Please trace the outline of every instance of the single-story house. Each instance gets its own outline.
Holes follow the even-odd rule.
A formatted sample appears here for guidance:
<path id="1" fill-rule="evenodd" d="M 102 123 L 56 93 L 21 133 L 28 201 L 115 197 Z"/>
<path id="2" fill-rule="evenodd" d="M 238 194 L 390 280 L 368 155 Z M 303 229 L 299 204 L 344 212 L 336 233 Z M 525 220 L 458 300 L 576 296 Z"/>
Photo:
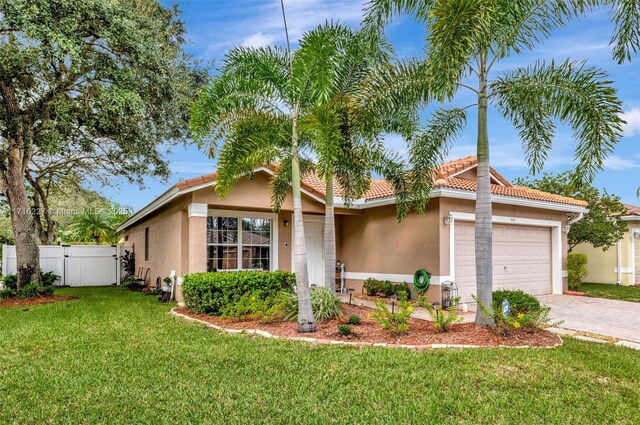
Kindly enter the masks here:
<path id="1" fill-rule="evenodd" d="M 190 272 L 243 269 L 292 270 L 293 251 L 292 201 L 289 195 L 278 214 L 271 211 L 269 181 L 273 171 L 268 168 L 258 168 L 250 179 L 243 177 L 225 199 L 220 199 L 214 190 L 216 173 L 179 182 L 132 216 L 118 228 L 124 232 L 125 244 L 134 250 L 137 267 L 150 268 L 152 276 L 168 276 L 173 269 L 179 276 Z M 391 184 L 385 180 L 374 180 L 364 197 L 346 209 L 336 189 L 336 223 L 337 257 L 345 268 L 346 286 L 361 292 L 363 280 L 369 278 L 412 283 L 415 271 L 425 267 L 432 275 L 428 296 L 435 300 L 441 299 L 441 285 L 449 280 L 456 283 L 463 301 L 471 301 L 475 290 L 474 231 L 477 157 L 467 157 L 441 165 L 425 215 L 411 213 L 401 224 L 396 220 L 395 199 Z M 571 222 L 580 218 L 586 211 L 583 201 L 512 185 L 493 168 L 491 172 L 494 231 L 494 288 L 519 288 L 531 294 L 562 293 L 566 286 L 566 233 Z M 306 176 L 302 184 L 304 221 L 310 284 L 323 284 L 323 232 L 325 184 L 315 176 Z"/>
<path id="2" fill-rule="evenodd" d="M 627 212 L 621 219 L 628 222 L 629 230 L 614 246 L 604 251 L 600 248 L 594 248 L 591 244 L 584 243 L 576 246 L 572 251 L 586 253 L 589 260 L 587 267 L 589 273 L 585 280 L 590 282 L 627 285 L 640 284 L 640 207 L 626 204 Z"/>

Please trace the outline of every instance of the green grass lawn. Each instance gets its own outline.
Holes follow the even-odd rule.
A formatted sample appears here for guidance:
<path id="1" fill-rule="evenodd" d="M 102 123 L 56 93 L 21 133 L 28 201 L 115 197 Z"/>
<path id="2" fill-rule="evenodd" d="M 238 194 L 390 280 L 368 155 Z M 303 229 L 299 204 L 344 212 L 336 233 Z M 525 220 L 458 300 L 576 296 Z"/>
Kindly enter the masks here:
<path id="1" fill-rule="evenodd" d="M 610 284 L 586 283 L 580 284 L 580 291 L 585 292 L 587 296 L 594 297 L 612 299 L 635 302 L 640 302 L 640 287 L 628 286 L 621 286 Z"/>
<path id="2" fill-rule="evenodd" d="M 58 293 L 79 295 L 77 300 L 24 308 L 0 308 L 0 423 L 222 423 L 226 424 L 245 423 L 365 423 L 640 423 L 640 353 L 634 350 L 568 339 L 563 348 L 534 350 L 512 349 L 442 350 L 419 352 L 397 349 L 318 346 L 239 335 L 226 335 L 166 314 L 173 305 L 159 304 L 154 298 L 116 288 L 63 289 Z"/>

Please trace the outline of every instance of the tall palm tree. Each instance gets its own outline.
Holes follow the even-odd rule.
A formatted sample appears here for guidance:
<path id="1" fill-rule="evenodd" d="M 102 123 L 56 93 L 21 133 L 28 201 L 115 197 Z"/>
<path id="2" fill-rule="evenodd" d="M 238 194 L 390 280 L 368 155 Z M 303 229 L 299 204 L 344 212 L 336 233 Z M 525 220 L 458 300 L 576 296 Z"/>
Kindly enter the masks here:
<path id="1" fill-rule="evenodd" d="M 482 304 L 490 307 L 492 298 L 492 212 L 489 166 L 488 112 L 491 105 L 515 126 L 521 138 L 525 157 L 533 173 L 540 171 L 546 160 L 552 144 L 556 120 L 573 128 L 577 144 L 574 157 L 576 161 L 575 176 L 577 180 L 591 180 L 602 167 L 604 158 L 611 153 L 621 134 L 621 103 L 604 71 L 568 60 L 560 63 L 540 61 L 530 67 L 517 67 L 494 78 L 495 66 L 504 59 L 532 49 L 547 39 L 554 29 L 565 25 L 568 20 L 584 14 L 598 4 L 612 5 L 612 17 L 617 22 L 614 55 L 620 62 L 629 58 L 629 51 L 638 49 L 638 18 L 637 1 L 555 0 L 372 0 L 367 7 L 365 20 L 369 27 L 382 28 L 395 14 L 410 13 L 427 28 L 426 59 L 405 62 L 370 84 L 369 90 L 389 99 L 387 107 L 395 102 L 410 102 L 424 104 L 434 101 L 451 101 L 459 91 L 469 90 L 475 98 L 475 103 L 457 108 L 443 106 L 436 110 L 423 128 L 410 140 L 413 196 L 405 199 L 416 201 L 420 210 L 427 202 L 434 169 L 445 156 L 450 145 L 466 125 L 468 108 L 477 109 L 477 183 L 475 236 L 477 295 Z M 477 325 L 493 325 L 493 319 L 478 309 L 475 321 Z M 399 216 L 406 214 L 408 205 L 400 204 Z"/>
<path id="2" fill-rule="evenodd" d="M 312 332 L 317 329 L 310 302 L 306 247 L 302 212 L 301 191 L 301 162 L 301 153 L 307 144 L 299 130 L 300 118 L 309 108 L 327 98 L 331 91 L 331 78 L 335 69 L 336 44 L 334 40 L 340 30 L 336 25 L 326 24 L 304 34 L 297 51 L 291 52 L 278 48 L 236 48 L 227 54 L 220 75 L 214 78 L 194 102 L 190 126 L 199 143 L 209 143 L 210 156 L 218 155 L 219 176 L 216 190 L 221 197 L 225 196 L 240 177 L 245 176 L 256 166 L 278 162 L 282 164 L 276 173 L 273 184 L 282 184 L 282 176 L 287 176 L 292 192 L 294 215 L 294 263 L 299 303 L 298 332 Z"/>
<path id="3" fill-rule="evenodd" d="M 339 52 L 336 58 L 336 70 L 331 83 L 331 92 L 328 98 L 310 108 L 301 119 L 301 131 L 309 141 L 317 159 L 316 173 L 325 181 L 325 219 L 323 245 L 325 287 L 333 291 L 335 284 L 336 244 L 334 184 L 339 186 L 343 202 L 348 206 L 363 195 L 370 186 L 371 171 L 380 167 L 381 163 L 400 170 L 403 164 L 384 149 L 384 144 L 379 140 L 381 133 L 403 131 L 408 135 L 418 121 L 412 110 L 402 109 L 393 110 L 384 115 L 371 113 L 368 100 L 360 88 L 379 68 L 390 65 L 391 53 L 389 45 L 380 34 L 364 31 L 355 31 L 342 25 L 336 40 Z"/>

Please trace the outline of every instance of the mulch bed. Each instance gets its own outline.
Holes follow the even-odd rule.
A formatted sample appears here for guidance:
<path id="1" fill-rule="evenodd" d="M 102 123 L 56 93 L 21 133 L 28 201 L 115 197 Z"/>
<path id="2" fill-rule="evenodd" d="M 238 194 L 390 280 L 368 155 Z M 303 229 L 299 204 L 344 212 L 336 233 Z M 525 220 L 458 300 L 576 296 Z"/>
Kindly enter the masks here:
<path id="1" fill-rule="evenodd" d="M 205 314 L 198 314 L 191 311 L 186 307 L 175 308 L 175 312 L 228 329 L 259 329 L 281 337 L 309 337 L 324 340 L 334 340 L 365 343 L 383 343 L 397 345 L 414 345 L 447 344 L 488 346 L 515 346 L 548 347 L 558 345 L 561 341 L 558 336 L 548 331 L 540 329 L 533 331 L 529 331 L 521 329 L 513 332 L 509 337 L 504 337 L 485 327 L 479 327 L 472 323 L 462 323 L 452 324 L 449 332 L 438 332 L 432 322 L 416 318 L 409 318 L 409 325 L 410 329 L 405 335 L 394 336 L 389 331 L 381 329 L 377 321 L 367 316 L 375 310 L 367 307 L 344 304 L 343 309 L 344 313 L 343 317 L 326 322 L 318 323 L 316 333 L 297 333 L 297 324 L 293 322 L 283 322 L 263 323 L 255 321 L 235 321 Z M 345 324 L 350 315 L 356 315 L 360 316 L 362 323 L 352 328 L 354 335 L 348 336 L 341 336 L 337 330 L 337 325 Z"/>
<path id="2" fill-rule="evenodd" d="M 54 295 L 46 296 L 22 299 L 18 298 L 12 298 L 0 300 L 0 307 L 8 307 L 25 306 L 51 303 L 61 301 L 69 300 L 79 298 L 76 296 Z"/>

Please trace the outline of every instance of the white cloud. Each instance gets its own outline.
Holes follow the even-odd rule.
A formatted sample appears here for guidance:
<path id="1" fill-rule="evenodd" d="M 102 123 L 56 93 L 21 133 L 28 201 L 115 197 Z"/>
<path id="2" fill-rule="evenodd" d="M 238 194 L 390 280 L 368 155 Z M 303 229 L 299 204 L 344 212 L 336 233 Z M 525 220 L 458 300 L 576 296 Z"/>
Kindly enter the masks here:
<path id="1" fill-rule="evenodd" d="M 282 46 L 286 44 L 280 1 L 258 2 L 238 2 L 234 8 L 234 17 L 203 28 L 191 35 L 191 40 L 197 44 L 204 44 L 202 59 L 220 59 L 224 52 L 237 45 L 252 47 L 260 47 L 277 44 Z M 346 24 L 356 25 L 360 23 L 365 0 L 285 0 L 284 4 L 286 13 L 290 41 L 293 47 L 305 32 L 323 23 L 327 20 L 339 21 Z"/>
<path id="2" fill-rule="evenodd" d="M 265 34 L 261 32 L 252 35 L 244 39 L 240 44 L 243 47 L 259 48 L 268 46 L 274 43 L 275 40 L 273 36 Z"/>
<path id="3" fill-rule="evenodd" d="M 640 135 L 640 108 L 632 108 L 632 109 L 623 113 L 621 117 L 627 122 L 623 126 L 623 132 L 624 136 L 631 137 L 635 136 Z"/>
<path id="4" fill-rule="evenodd" d="M 612 155 L 604 160 L 604 167 L 614 170 L 623 170 L 635 168 L 640 168 L 640 161 L 636 160 L 636 161 L 624 158 L 614 155 Z"/>

